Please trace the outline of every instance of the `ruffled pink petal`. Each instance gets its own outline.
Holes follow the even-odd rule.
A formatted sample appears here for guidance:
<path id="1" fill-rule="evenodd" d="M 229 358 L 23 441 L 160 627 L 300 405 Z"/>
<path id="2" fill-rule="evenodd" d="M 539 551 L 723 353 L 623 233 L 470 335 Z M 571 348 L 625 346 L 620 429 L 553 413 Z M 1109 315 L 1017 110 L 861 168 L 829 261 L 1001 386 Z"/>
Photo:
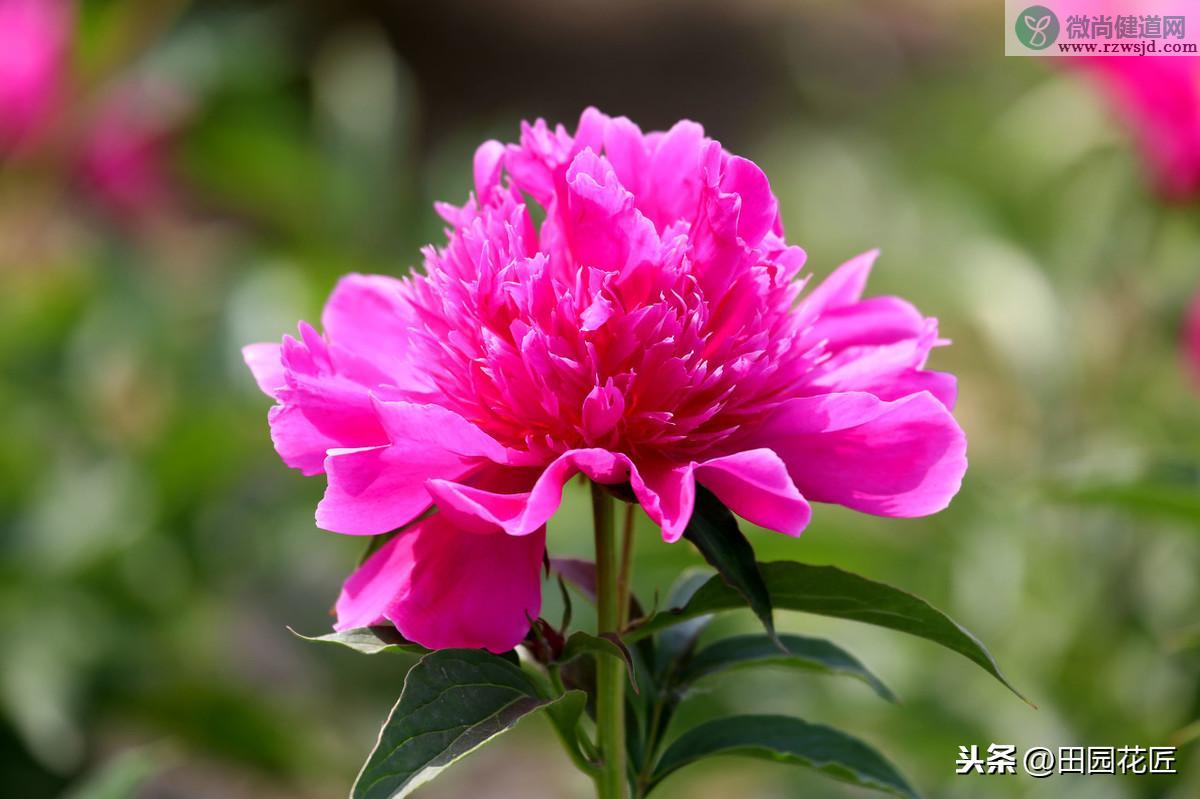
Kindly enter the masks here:
<path id="1" fill-rule="evenodd" d="M 475 153 L 473 164 L 474 179 L 476 194 L 479 202 L 485 202 L 495 187 L 499 184 L 505 150 L 504 145 L 497 140 L 488 140 L 479 146 Z"/>
<path id="2" fill-rule="evenodd" d="M 881 346 L 859 348 L 838 353 L 815 370 L 805 393 L 811 395 L 856 391 L 868 392 L 884 400 L 894 400 L 925 391 L 931 393 L 949 409 L 953 410 L 956 401 L 957 385 L 955 377 L 947 373 L 927 371 L 924 367 L 931 349 L 938 344 L 936 320 L 929 319 L 920 336 Z"/>
<path id="3" fill-rule="evenodd" d="M 826 348 L 832 352 L 853 346 L 879 346 L 919 336 L 925 328 L 925 319 L 916 308 L 900 298 L 884 296 L 867 299 L 833 309 L 826 309 L 807 337 L 811 341 L 827 341 Z"/>
<path id="4" fill-rule="evenodd" d="M 337 618 L 336 629 L 341 630 L 391 621 L 406 638 L 429 648 L 484 648 L 496 653 L 508 651 L 522 641 L 540 610 L 540 573 L 545 547 L 545 528 L 518 538 L 497 533 L 480 535 L 460 530 L 444 515 L 436 513 L 397 535 L 371 557 L 347 580 L 336 606 Z"/>
<path id="5" fill-rule="evenodd" d="M 737 195 L 739 199 L 739 210 L 736 228 L 737 236 L 750 246 L 757 245 L 772 228 L 778 215 L 778 204 L 771 190 L 767 176 L 755 163 L 737 156 L 732 156 L 726 160 L 719 186 L 722 193 Z"/>
<path id="6" fill-rule="evenodd" d="M 286 385 L 274 393 L 280 404 L 269 416 L 272 438 L 279 453 L 287 465 L 311 475 L 320 472 L 327 450 L 333 448 L 358 448 L 382 445 L 388 441 L 372 403 L 370 388 L 343 375 L 334 367 L 329 349 L 322 338 L 308 325 L 300 324 L 301 340 L 285 336 L 281 350 Z"/>
<path id="7" fill-rule="evenodd" d="M 328 450 L 341 447 L 343 442 L 324 433 L 313 424 L 300 407 L 293 405 L 276 405 L 269 410 L 268 417 L 271 439 L 279 456 L 288 467 L 299 469 L 306 477 L 323 473 Z"/>
<path id="8" fill-rule="evenodd" d="M 281 358 L 281 346 L 276 343 L 254 343 L 242 348 L 243 359 L 253 376 L 260 390 L 265 394 L 273 398 L 277 397 L 277 391 L 285 385 L 285 379 L 284 370 Z"/>
<path id="9" fill-rule="evenodd" d="M 566 173 L 567 191 L 563 227 L 575 263 L 617 272 L 650 260 L 659 247 L 659 240 L 653 224 L 635 208 L 632 194 L 623 187 L 609 162 L 588 148 L 576 156 Z"/>
<path id="10" fill-rule="evenodd" d="M 490 436 L 460 415 L 441 406 L 400 401 L 385 401 L 373 397 L 374 406 L 380 422 L 393 445 L 401 445 L 415 449 L 426 447 L 465 457 L 483 457 L 499 463 L 506 462 L 507 450 Z"/>
<path id="11" fill-rule="evenodd" d="M 331 365 L 334 370 L 354 381 L 370 387 L 386 384 L 413 391 L 429 390 L 428 378 L 419 373 L 414 373 L 409 358 L 410 340 L 413 318 L 404 296 L 403 281 L 388 276 L 351 274 L 340 279 L 322 312 L 322 324 L 327 338 Z"/>
<path id="12" fill-rule="evenodd" d="M 603 145 L 606 156 L 612 165 L 621 184 L 637 196 L 642 190 L 643 180 L 649 160 L 649 154 L 643 134 L 639 127 L 626 117 L 617 117 L 610 120 L 605 128 Z"/>
<path id="13" fill-rule="evenodd" d="M 426 481 L 436 478 L 458 479 L 476 470 L 482 459 L 501 461 L 506 457 L 504 448 L 461 416 L 438 406 L 376 400 L 373 404 L 391 444 L 379 447 L 331 450 L 325 464 L 328 481 L 326 493 L 317 510 L 317 524 L 323 529 L 346 534 L 377 534 L 397 529 L 428 508 L 432 500 L 425 486 Z"/>
<path id="14" fill-rule="evenodd" d="M 966 467 L 966 437 L 943 403 L 926 392 L 890 402 L 869 394 L 852 392 L 789 400 L 747 435 L 747 439 L 775 451 L 785 464 L 798 490 L 810 500 L 835 503 L 872 514 L 900 517 L 923 516 L 943 509 L 958 490 Z"/>
<path id="15" fill-rule="evenodd" d="M 694 511 L 695 494 L 694 463 L 672 465 L 652 462 L 639 465 L 631 482 L 631 486 L 647 516 L 661 528 L 664 541 L 670 543 L 680 540 Z"/>
<path id="16" fill-rule="evenodd" d="M 805 528 L 811 517 L 811 508 L 794 484 L 783 461 L 772 449 L 761 448 L 712 459 L 695 466 L 695 479 L 707 488 L 738 516 L 754 524 L 797 537 Z"/>
<path id="17" fill-rule="evenodd" d="M 694 218 L 703 186 L 702 159 L 706 149 L 703 127 L 694 122 L 683 119 L 655 141 L 650 158 L 644 183 L 644 200 L 639 197 L 639 207 L 654 223 L 660 233 L 677 220 L 690 220 Z"/>
<path id="18" fill-rule="evenodd" d="M 827 309 L 833 309 L 852 304 L 860 300 L 874 263 L 879 254 L 879 250 L 870 250 L 855 257 L 840 266 L 803 298 L 797 309 L 798 316 L 805 319 L 814 319 Z"/>
<path id="19" fill-rule="evenodd" d="M 632 462 L 624 455 L 600 449 L 577 449 L 561 454 L 536 477 L 530 490 L 516 493 L 503 493 L 457 482 L 453 479 L 430 479 L 425 486 L 442 512 L 466 529 L 480 532 L 498 529 L 515 536 L 528 535 L 545 525 L 561 503 L 563 485 L 573 476 L 581 472 L 600 484 L 618 484 L 630 481 L 634 468 Z M 536 475 L 534 470 L 526 470 L 532 475 Z"/>
<path id="20" fill-rule="evenodd" d="M 403 526 L 429 507 L 431 499 L 423 484 L 433 476 L 453 478 L 460 477 L 471 471 L 471 466 L 452 453 L 437 449 L 403 445 L 388 445 L 361 449 L 331 449 L 324 465 L 328 480 L 326 491 L 316 510 L 316 526 L 329 531 L 352 535 L 373 535 L 389 532 Z"/>

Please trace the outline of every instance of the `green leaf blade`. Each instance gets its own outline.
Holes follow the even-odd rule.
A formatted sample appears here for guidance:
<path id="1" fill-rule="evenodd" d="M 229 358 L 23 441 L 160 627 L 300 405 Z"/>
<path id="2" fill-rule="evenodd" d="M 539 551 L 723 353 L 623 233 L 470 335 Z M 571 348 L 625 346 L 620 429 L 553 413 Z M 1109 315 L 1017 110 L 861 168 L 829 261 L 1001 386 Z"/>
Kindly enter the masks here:
<path id="1" fill-rule="evenodd" d="M 576 631 L 569 636 L 558 659 L 559 663 L 566 663 L 584 655 L 616 657 L 624 662 L 631 686 L 635 694 L 640 692 L 636 666 L 631 652 L 618 636 L 612 633 L 608 633 L 597 636 L 581 631 Z"/>
<path id="2" fill-rule="evenodd" d="M 890 702 L 898 702 L 897 698 L 885 684 L 852 655 L 828 640 L 785 633 L 778 638 L 785 651 L 781 651 L 777 643 L 763 635 L 748 635 L 725 638 L 702 649 L 693 656 L 678 679 L 679 685 L 685 687 L 709 676 L 755 665 L 774 665 L 801 669 L 823 674 L 847 676 L 859 680 L 869 686 L 882 698 Z"/>
<path id="3" fill-rule="evenodd" d="M 772 597 L 761 573 L 752 547 L 739 528 L 736 518 L 711 492 L 697 485 L 694 509 L 683 536 L 695 545 L 707 562 L 717 570 L 719 576 L 729 588 L 742 598 L 763 624 L 769 636 L 775 637 L 772 609 Z"/>
<path id="4" fill-rule="evenodd" d="M 797 718 L 771 715 L 746 715 L 715 720 L 690 729 L 674 741 L 663 754 L 650 781 L 651 790 L 673 772 L 703 758 L 718 755 L 743 755 L 811 768 L 840 781 L 910 799 L 918 799 L 917 794 L 892 765 L 871 746 L 833 728 L 809 723 Z"/>
<path id="5" fill-rule="evenodd" d="M 318 636 L 306 636 L 288 627 L 293 635 L 307 641 L 322 643 L 336 644 L 364 654 L 378 654 L 384 652 L 403 653 L 417 655 L 422 655 L 430 652 L 425 648 L 404 638 L 393 626 L 377 626 L 352 629 Z"/>
<path id="6" fill-rule="evenodd" d="M 519 668 L 501 657 L 480 650 L 450 649 L 427 654 L 409 671 L 400 697 L 381 730 L 379 740 L 355 782 L 351 795 L 352 799 L 401 799 L 438 774 L 441 770 L 515 725 L 522 718 L 565 698 L 576 705 L 581 699 L 572 693 L 553 699 L 544 698 Z"/>
<path id="7" fill-rule="evenodd" d="M 831 566 L 818 566 L 788 561 L 760 563 L 760 570 L 771 594 L 774 607 L 861 622 L 907 633 L 939 644 L 966 657 L 989 673 L 1024 701 L 1029 702 L 1003 675 L 991 654 L 974 635 L 922 599 L 895 588 Z M 744 607 L 743 598 L 718 578 L 711 578 L 682 608 L 660 613 L 627 629 L 624 638 L 628 643 L 697 616 Z"/>

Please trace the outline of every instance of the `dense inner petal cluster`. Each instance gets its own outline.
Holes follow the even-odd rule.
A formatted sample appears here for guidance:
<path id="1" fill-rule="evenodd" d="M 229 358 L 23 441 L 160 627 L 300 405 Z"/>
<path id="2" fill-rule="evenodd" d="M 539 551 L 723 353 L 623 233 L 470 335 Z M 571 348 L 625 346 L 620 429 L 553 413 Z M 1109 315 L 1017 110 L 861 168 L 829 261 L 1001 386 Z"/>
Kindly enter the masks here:
<path id="1" fill-rule="evenodd" d="M 398 303 L 409 316 L 409 341 L 401 367 L 426 379 L 424 399 L 450 407 L 509 446 L 541 454 L 599 446 L 633 456 L 711 451 L 745 423 L 796 392 L 822 358 L 821 341 L 804 341 L 813 321 L 793 312 L 804 251 L 782 241 L 775 200 L 760 169 L 705 138 L 696 124 L 683 121 L 657 139 L 642 136 L 627 120 L 611 120 L 586 114 L 578 137 L 549 131 L 544 123 L 526 127 L 518 146 L 485 145 L 477 158 L 477 195 L 461 208 L 439 208 L 452 227 L 446 247 L 427 249 L 425 271 L 403 282 Z M 532 222 L 530 203 L 542 203 L 545 218 L 539 228 Z M 509 169 L 498 168 L 505 154 Z"/>

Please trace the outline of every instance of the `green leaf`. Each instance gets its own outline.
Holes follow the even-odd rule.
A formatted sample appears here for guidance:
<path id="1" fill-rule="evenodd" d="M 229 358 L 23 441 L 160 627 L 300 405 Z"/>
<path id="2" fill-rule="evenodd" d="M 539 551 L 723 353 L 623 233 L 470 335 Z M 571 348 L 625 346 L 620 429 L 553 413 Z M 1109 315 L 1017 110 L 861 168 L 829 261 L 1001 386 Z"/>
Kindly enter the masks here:
<path id="1" fill-rule="evenodd" d="M 558 733 L 564 745 L 569 748 L 569 753 L 585 771 L 590 766 L 580 748 L 580 730 L 579 721 L 587 706 L 587 694 L 581 690 L 568 690 L 560 697 L 546 706 L 547 715 Z"/>
<path id="2" fill-rule="evenodd" d="M 291 633 L 301 639 L 314 642 L 338 644 L 365 654 L 377 654 L 381 652 L 400 652 L 410 654 L 425 654 L 428 650 L 404 638 L 393 626 L 376 626 L 374 627 L 359 628 L 317 636 L 305 636 L 288 627 Z"/>
<path id="3" fill-rule="evenodd" d="M 650 788 L 657 786 L 667 775 L 702 758 L 717 755 L 740 754 L 815 769 L 837 780 L 911 799 L 917 799 L 917 795 L 895 768 L 873 748 L 859 740 L 830 727 L 812 724 L 792 717 L 768 715 L 746 715 L 715 720 L 690 729 L 673 742 L 660 759 L 650 781 Z"/>
<path id="4" fill-rule="evenodd" d="M 657 660 L 656 674 L 661 681 L 667 681 L 670 675 L 677 670 L 685 659 L 690 656 L 701 634 L 711 619 L 711 615 L 703 615 L 672 626 L 663 630 L 658 637 Z M 668 593 L 667 604 L 669 608 L 682 607 L 689 601 L 696 591 L 713 576 L 709 569 L 693 568 L 685 571 L 676 581 Z"/>
<path id="5" fill-rule="evenodd" d="M 565 663 L 586 655 L 600 655 L 617 657 L 625 663 L 631 685 L 635 693 L 640 693 L 633 657 L 628 647 L 614 633 L 607 633 L 597 636 L 581 631 L 576 631 L 569 636 L 558 659 L 558 663 Z"/>
<path id="6" fill-rule="evenodd" d="M 830 566 L 817 566 L 795 562 L 782 561 L 760 564 L 760 570 L 769 589 L 775 607 L 862 622 L 900 631 L 935 642 L 968 658 L 1004 684 L 1018 696 L 1025 699 L 1002 674 L 990 653 L 973 635 L 944 614 L 921 599 L 898 589 Z M 743 597 L 715 576 L 704 584 L 683 607 L 662 613 L 630 627 L 622 637 L 627 643 L 697 616 L 744 607 Z"/>
<path id="7" fill-rule="evenodd" d="M 561 701 L 569 705 L 563 712 L 567 716 L 582 699 L 576 691 L 546 700 L 520 668 L 500 657 L 481 650 L 449 649 L 426 654 L 408 673 L 400 697 L 380 733 L 379 740 L 352 788 L 352 799 L 400 799 L 437 775 L 443 769 L 516 724 L 522 718 Z"/>
<path id="8" fill-rule="evenodd" d="M 855 657 L 828 640 L 798 635 L 784 634 L 778 637 L 786 652 L 781 652 L 777 643 L 763 635 L 745 635 L 723 639 L 697 652 L 690 660 L 677 679 L 679 686 L 688 686 L 708 676 L 739 668 L 758 665 L 776 665 L 802 669 L 826 674 L 849 676 L 866 683 L 882 698 L 891 702 L 897 702 L 895 695 Z"/>
<path id="9" fill-rule="evenodd" d="M 769 636 L 775 637 L 770 593 L 764 581 L 750 543 L 740 531 L 735 516 L 709 490 L 697 485 L 694 509 L 683 536 L 696 546 L 707 562 L 715 568 L 724 582 L 740 595 L 762 622 Z"/>

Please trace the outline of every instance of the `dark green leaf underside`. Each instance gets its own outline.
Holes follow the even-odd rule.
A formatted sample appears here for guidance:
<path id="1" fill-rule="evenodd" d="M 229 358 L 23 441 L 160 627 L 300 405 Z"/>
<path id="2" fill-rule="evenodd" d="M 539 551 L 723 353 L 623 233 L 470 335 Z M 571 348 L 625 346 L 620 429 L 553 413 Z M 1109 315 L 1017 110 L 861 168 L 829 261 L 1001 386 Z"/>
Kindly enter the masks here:
<path id="1" fill-rule="evenodd" d="M 735 517 L 713 494 L 701 486 L 697 486 L 693 512 L 683 536 L 695 545 L 707 562 L 717 570 L 718 574 L 727 586 L 738 593 L 761 621 L 770 636 L 774 636 L 771 595 L 760 572 L 752 547 L 740 530 Z"/>
<path id="2" fill-rule="evenodd" d="M 626 645 L 614 634 L 610 633 L 598 636 L 577 630 L 569 636 L 558 659 L 562 664 L 585 655 L 596 655 L 618 657 L 625 664 L 632 688 L 636 694 L 640 692 L 632 654 Z"/>
<path id="3" fill-rule="evenodd" d="M 786 634 L 778 637 L 786 652 L 781 652 L 778 643 L 763 635 L 748 635 L 725 638 L 702 649 L 693 656 L 678 679 L 680 685 L 687 686 L 705 677 L 734 669 L 759 665 L 785 666 L 826 674 L 847 676 L 860 680 L 868 685 L 883 699 L 893 702 L 897 701 L 895 695 L 855 657 L 828 640 L 797 635 Z"/>
<path id="4" fill-rule="evenodd" d="M 671 773 L 703 758 L 718 755 L 742 755 L 811 768 L 837 780 L 911 799 L 916 799 L 917 795 L 895 768 L 873 748 L 861 741 L 832 728 L 790 717 L 769 715 L 746 715 L 715 720 L 690 729 L 673 742 L 660 759 L 651 780 L 651 787 L 656 786 Z"/>

